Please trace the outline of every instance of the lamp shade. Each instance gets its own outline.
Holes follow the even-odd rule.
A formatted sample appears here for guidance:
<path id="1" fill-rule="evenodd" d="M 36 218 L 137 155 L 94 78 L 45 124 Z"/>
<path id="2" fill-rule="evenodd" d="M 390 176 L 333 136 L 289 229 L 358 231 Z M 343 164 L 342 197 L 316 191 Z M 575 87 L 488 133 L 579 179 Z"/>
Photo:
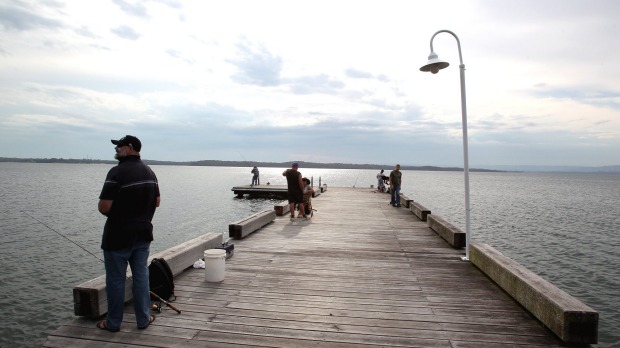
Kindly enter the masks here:
<path id="1" fill-rule="evenodd" d="M 449 66 L 449 63 L 441 60 L 435 52 L 431 52 L 428 58 L 428 62 L 423 66 L 419 69 L 424 72 L 430 72 L 434 74 L 435 74 L 440 70 L 445 68 Z"/>

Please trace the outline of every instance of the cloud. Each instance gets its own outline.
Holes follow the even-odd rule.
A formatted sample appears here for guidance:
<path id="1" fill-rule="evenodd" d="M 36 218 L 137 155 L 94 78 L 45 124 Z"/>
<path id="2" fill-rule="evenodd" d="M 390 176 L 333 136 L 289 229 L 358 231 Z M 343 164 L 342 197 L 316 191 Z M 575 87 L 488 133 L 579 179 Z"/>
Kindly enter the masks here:
<path id="1" fill-rule="evenodd" d="M 343 82 L 332 78 L 324 74 L 319 75 L 299 77 L 285 80 L 287 85 L 294 94 L 310 94 L 314 93 L 327 94 L 332 94 L 341 91 L 346 86 Z"/>
<path id="2" fill-rule="evenodd" d="M 251 45 L 246 39 L 237 45 L 239 57 L 227 60 L 238 68 L 238 72 L 232 76 L 232 79 L 240 83 L 261 86 L 276 86 L 280 84 L 280 75 L 283 63 L 282 58 L 271 54 L 263 45 Z"/>
<path id="3" fill-rule="evenodd" d="M 358 78 L 369 79 L 373 78 L 372 74 L 367 72 L 362 71 L 350 68 L 345 70 L 346 76 L 353 78 Z"/>
<path id="4" fill-rule="evenodd" d="M 152 0 L 152 1 L 163 4 L 171 8 L 178 9 L 182 8 L 182 1 L 176 0 Z"/>
<path id="5" fill-rule="evenodd" d="M 35 12 L 30 10 L 17 7 L 0 6 L 0 23 L 5 29 L 10 30 L 27 31 L 41 29 L 54 29 L 63 27 L 63 25 L 60 21 L 52 19 L 39 15 Z"/>
<path id="6" fill-rule="evenodd" d="M 134 41 L 139 39 L 140 38 L 140 34 L 130 27 L 125 25 L 121 26 L 110 30 L 119 37 L 125 39 L 134 40 Z"/>
<path id="7" fill-rule="evenodd" d="M 133 4 L 131 4 L 123 0 L 112 0 L 115 4 L 119 6 L 123 12 L 132 16 L 143 18 L 148 18 L 148 12 L 146 7 L 140 2 Z"/>
<path id="8" fill-rule="evenodd" d="M 535 96 L 541 98 L 567 99 L 575 101 L 580 103 L 603 107 L 607 107 L 620 110 L 620 91 L 600 90 L 593 88 L 589 88 L 585 86 L 573 87 L 552 87 L 545 85 L 540 85 L 530 93 Z"/>
<path id="9" fill-rule="evenodd" d="M 351 68 L 349 68 L 345 70 L 345 75 L 348 77 L 358 79 L 376 79 L 383 82 L 388 82 L 389 80 L 388 76 L 384 74 L 381 74 L 376 76 L 368 72 L 363 71 Z"/>

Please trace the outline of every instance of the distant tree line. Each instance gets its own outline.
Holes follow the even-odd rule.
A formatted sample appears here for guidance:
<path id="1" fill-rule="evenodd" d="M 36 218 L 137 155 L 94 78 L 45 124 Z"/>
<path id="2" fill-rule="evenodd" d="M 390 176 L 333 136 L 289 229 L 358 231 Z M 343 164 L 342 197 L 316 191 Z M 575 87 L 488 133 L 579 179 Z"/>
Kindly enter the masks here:
<path id="1" fill-rule="evenodd" d="M 286 168 L 290 167 L 292 162 L 266 162 L 244 161 L 203 160 L 199 161 L 187 161 L 183 162 L 150 160 L 144 159 L 144 162 L 150 165 L 167 165 L 190 166 L 206 166 L 229 167 L 251 167 L 255 166 L 262 167 L 267 167 Z M 31 159 L 17 158 L 10 158 L 0 157 L 0 162 L 40 163 L 57 163 L 80 164 L 116 164 L 118 161 L 107 160 L 85 159 L 43 158 Z M 362 164 L 332 163 L 322 163 L 298 161 L 301 168 L 347 169 L 374 169 L 378 170 L 383 169 L 387 171 L 392 170 L 394 165 Z M 463 168 L 453 167 L 421 166 L 409 166 L 401 164 L 401 170 L 438 171 L 463 171 Z M 497 170 L 477 169 L 474 168 L 469 171 L 480 172 L 501 172 Z"/>
<path id="2" fill-rule="evenodd" d="M 75 159 L 53 158 L 10 158 L 0 157 L 0 162 L 7 162 L 30 163 L 57 163 L 80 164 L 114 164 L 119 162 L 117 161 L 106 160 L 88 159 Z"/>

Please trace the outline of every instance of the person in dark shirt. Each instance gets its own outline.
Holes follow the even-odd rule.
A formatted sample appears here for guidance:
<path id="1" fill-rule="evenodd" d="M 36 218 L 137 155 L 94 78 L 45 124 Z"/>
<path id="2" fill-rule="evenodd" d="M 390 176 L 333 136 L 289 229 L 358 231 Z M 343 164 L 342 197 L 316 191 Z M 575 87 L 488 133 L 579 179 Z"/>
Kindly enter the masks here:
<path id="1" fill-rule="evenodd" d="M 253 175 L 252 182 L 251 186 L 258 185 L 260 185 L 259 174 L 259 170 L 255 165 L 251 171 L 251 172 Z"/>
<path id="2" fill-rule="evenodd" d="M 299 217 L 301 218 L 308 219 L 305 213 L 303 197 L 304 186 L 301 173 L 297 170 L 299 165 L 297 162 L 294 162 L 291 169 L 285 170 L 281 175 L 286 176 L 287 182 L 287 195 L 290 208 L 291 218 L 290 216 L 291 221 L 295 221 L 295 205 L 297 204 L 299 207 Z"/>
<path id="3" fill-rule="evenodd" d="M 149 284 L 149 274 L 147 262 L 149 255 L 150 244 L 153 239 L 153 226 L 151 222 L 156 209 L 160 203 L 160 194 L 156 174 L 140 159 L 141 141 L 134 136 L 128 135 L 118 140 L 112 140 L 116 151 L 115 158 L 119 161 L 118 165 L 110 169 L 105 180 L 99 199 L 98 208 L 99 212 L 107 217 L 103 232 L 101 248 L 103 249 L 106 274 L 106 292 L 108 304 L 107 319 L 96 322 L 98 328 L 113 332 L 119 332 L 123 316 L 125 297 L 125 289 L 127 265 L 132 269 L 132 289 L 135 315 L 138 329 L 146 329 L 156 318 L 149 314 L 151 306 Z"/>
<path id="4" fill-rule="evenodd" d="M 391 198 L 390 204 L 395 207 L 401 207 L 400 200 L 401 181 L 402 173 L 400 170 L 400 164 L 396 164 L 395 168 L 390 174 L 389 179 Z"/>

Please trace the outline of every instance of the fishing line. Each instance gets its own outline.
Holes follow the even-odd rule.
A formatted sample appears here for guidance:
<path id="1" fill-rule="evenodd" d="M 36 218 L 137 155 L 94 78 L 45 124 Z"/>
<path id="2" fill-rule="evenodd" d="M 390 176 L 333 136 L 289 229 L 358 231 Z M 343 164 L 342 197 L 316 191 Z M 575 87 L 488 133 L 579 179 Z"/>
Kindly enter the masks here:
<path id="1" fill-rule="evenodd" d="M 28 216 L 42 225 L 46 227 L 52 231 L 56 233 L 67 240 L 80 248 L 96 258 L 102 262 L 104 262 L 102 259 L 77 243 L 59 232 L 45 223 L 36 218 L 25 211 L 21 210 L 21 212 Z"/>
<path id="2" fill-rule="evenodd" d="M 36 218 L 29 214 L 25 211 L 21 210 L 23 213 L 59 235 L 72 243 L 88 253 L 102 262 L 106 263 L 100 258 L 74 241 L 67 237 L 45 223 Z M 181 314 L 181 310 L 178 309 L 155 293 L 153 291 L 149 290 L 150 295 L 158 299 L 158 300 L 177 312 L 179 314 Z M 124 275 L 126 279 L 132 279 L 128 275 Z"/>
<path id="3" fill-rule="evenodd" d="M 243 159 L 244 162 L 248 162 L 245 160 L 245 158 L 240 151 L 237 151 L 242 159 Z"/>

